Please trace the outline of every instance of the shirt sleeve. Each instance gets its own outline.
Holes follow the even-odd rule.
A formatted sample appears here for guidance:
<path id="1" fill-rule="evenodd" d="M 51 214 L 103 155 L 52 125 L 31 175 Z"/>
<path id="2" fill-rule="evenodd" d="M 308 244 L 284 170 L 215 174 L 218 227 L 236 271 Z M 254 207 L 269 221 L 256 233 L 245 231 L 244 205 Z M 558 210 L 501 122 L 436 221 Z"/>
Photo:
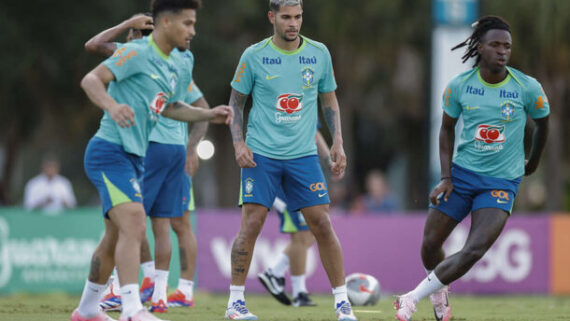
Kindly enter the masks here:
<path id="1" fill-rule="evenodd" d="M 191 104 L 203 97 L 203 94 L 199 88 L 193 80 L 188 87 L 187 90 L 185 102 Z"/>
<path id="2" fill-rule="evenodd" d="M 252 69 L 252 54 L 251 49 L 247 48 L 244 52 L 241 57 L 238 65 L 233 79 L 231 83 L 231 87 L 239 92 L 243 94 L 249 95 L 251 93 L 254 83 L 254 77 Z"/>
<path id="3" fill-rule="evenodd" d="M 143 65 L 141 63 L 143 60 L 141 51 L 142 47 L 138 44 L 132 44 L 128 43 L 121 46 L 118 46 L 113 55 L 104 61 L 103 64 L 110 69 L 114 76 L 116 81 L 121 81 L 129 77 L 142 71 Z"/>
<path id="4" fill-rule="evenodd" d="M 334 91 L 337 87 L 336 81 L 334 76 L 334 72 L 332 63 L 332 59 L 330 53 L 324 45 L 324 57 L 325 61 L 323 75 L 321 81 L 319 81 L 318 90 L 320 93 L 325 93 Z"/>
<path id="5" fill-rule="evenodd" d="M 442 97 L 442 107 L 445 113 L 452 118 L 457 119 L 460 115 L 462 111 L 462 108 L 458 98 L 458 93 L 459 89 L 456 84 L 456 80 L 454 78 L 448 85 L 444 90 Z"/>
<path id="6" fill-rule="evenodd" d="M 530 117 L 534 119 L 539 119 L 548 116 L 550 112 L 550 108 L 548 99 L 540 83 L 533 78 L 532 77 L 529 83 L 525 92 L 526 96 L 525 103 L 525 108 Z"/>

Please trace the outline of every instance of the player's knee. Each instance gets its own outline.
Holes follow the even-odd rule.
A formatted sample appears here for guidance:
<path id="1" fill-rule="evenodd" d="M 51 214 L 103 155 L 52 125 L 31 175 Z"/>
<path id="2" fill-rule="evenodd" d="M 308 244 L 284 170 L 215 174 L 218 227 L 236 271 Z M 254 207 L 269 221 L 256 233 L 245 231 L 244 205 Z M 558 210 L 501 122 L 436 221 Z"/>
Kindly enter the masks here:
<path id="1" fill-rule="evenodd" d="M 314 218 L 311 222 L 311 223 L 310 227 L 313 234 L 317 239 L 329 237 L 333 235 L 332 227 L 328 216 L 323 216 L 318 218 Z"/>
<path id="2" fill-rule="evenodd" d="M 256 217 L 249 217 L 246 222 L 245 226 L 242 229 L 243 234 L 248 238 L 257 238 L 263 226 L 264 222 L 264 220 Z"/>
<path id="3" fill-rule="evenodd" d="M 429 255 L 438 251 L 441 250 L 441 244 L 439 244 L 432 239 L 428 237 L 424 237 L 423 241 L 422 242 L 421 250 L 422 256 L 427 255 Z"/>

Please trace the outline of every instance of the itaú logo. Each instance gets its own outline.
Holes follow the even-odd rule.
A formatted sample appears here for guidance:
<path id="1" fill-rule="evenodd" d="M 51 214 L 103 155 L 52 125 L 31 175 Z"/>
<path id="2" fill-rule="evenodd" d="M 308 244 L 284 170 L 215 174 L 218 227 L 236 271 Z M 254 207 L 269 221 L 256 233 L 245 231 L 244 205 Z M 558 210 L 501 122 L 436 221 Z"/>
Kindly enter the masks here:
<path id="1" fill-rule="evenodd" d="M 72 237 L 62 238 L 58 239 L 49 235 L 37 237 L 16 238 L 14 237 L 10 238 L 10 227 L 8 223 L 4 218 L 0 217 L 0 288 L 6 286 L 15 274 L 12 272 L 16 269 L 21 270 L 20 276 L 23 282 L 28 283 L 34 283 L 42 281 L 51 282 L 60 281 L 61 276 L 53 275 L 52 271 L 82 271 L 82 275 L 87 267 L 88 268 L 91 256 L 98 243 L 97 239 L 92 239 Z M 53 278 L 58 277 L 57 281 Z"/>

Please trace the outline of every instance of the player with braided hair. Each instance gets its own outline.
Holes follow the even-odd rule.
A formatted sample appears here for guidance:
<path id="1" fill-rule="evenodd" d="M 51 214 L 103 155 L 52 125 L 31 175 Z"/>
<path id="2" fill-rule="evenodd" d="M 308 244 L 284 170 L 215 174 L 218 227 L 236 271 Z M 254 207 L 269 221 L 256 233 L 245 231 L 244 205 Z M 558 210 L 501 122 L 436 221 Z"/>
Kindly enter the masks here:
<path id="1" fill-rule="evenodd" d="M 394 305 L 397 310 L 396 319 L 409 321 L 419 300 L 429 295 L 433 305 L 436 319 L 446 321 L 451 319 L 447 286 L 468 272 L 496 241 L 511 214 L 513 204 L 522 176 L 532 174 L 536 169 L 547 139 L 549 107 L 548 99 L 537 80 L 507 65 L 510 57 L 512 44 L 510 28 L 505 20 L 496 16 L 484 16 L 473 24 L 474 30 L 471 36 L 451 50 L 467 47 L 462 62 L 475 58 L 474 67 L 451 80 L 443 94 L 443 116 L 439 139 L 439 149 L 441 169 L 441 180 L 429 195 L 431 203 L 425 225 L 421 253 L 422 260 L 428 276 L 413 290 L 397 298 Z M 471 212 L 471 227 L 465 246 L 458 252 L 446 258 L 442 246 L 453 229 Z M 536 123 L 530 155 L 525 161 L 523 138 L 528 115 Z M 457 152 L 453 156 L 456 121 L 461 114 L 465 122 Z"/>

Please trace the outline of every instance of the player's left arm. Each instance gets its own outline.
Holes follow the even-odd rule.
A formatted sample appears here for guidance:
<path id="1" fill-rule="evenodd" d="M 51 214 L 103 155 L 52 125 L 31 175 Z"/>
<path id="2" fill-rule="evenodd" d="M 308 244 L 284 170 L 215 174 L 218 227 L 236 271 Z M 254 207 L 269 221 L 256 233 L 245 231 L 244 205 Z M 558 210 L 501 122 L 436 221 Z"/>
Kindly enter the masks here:
<path id="1" fill-rule="evenodd" d="M 332 163 L 331 166 L 331 170 L 334 175 L 344 175 L 347 163 L 346 161 L 346 157 L 343 146 L 343 141 L 341 128 L 340 111 L 339 104 L 336 96 L 335 91 L 320 93 L 319 96 L 324 117 L 332 137 L 333 141 L 330 151 L 330 155 Z"/>
<path id="2" fill-rule="evenodd" d="M 210 109 L 206 109 L 192 106 L 181 101 L 176 101 L 167 105 L 162 113 L 163 116 L 180 121 L 189 122 L 209 121 L 213 123 L 230 125 L 233 120 L 233 111 L 228 105 L 220 105 Z"/>
<path id="3" fill-rule="evenodd" d="M 204 138 L 208 128 L 208 122 L 197 122 L 190 125 L 189 139 L 187 147 L 186 164 L 186 173 L 192 176 L 194 175 L 199 166 L 199 160 L 196 151 L 197 146 L 200 141 Z M 206 109 L 210 109 L 209 104 L 203 96 L 192 103 L 193 106 Z"/>
<path id="4" fill-rule="evenodd" d="M 113 41 L 121 34 L 131 28 L 136 29 L 153 29 L 153 18 L 142 14 L 137 14 L 115 26 L 101 32 L 89 39 L 84 45 L 85 49 L 88 53 L 95 54 L 105 57 L 111 56 L 117 48 L 116 44 Z"/>
<path id="5" fill-rule="evenodd" d="M 525 176 L 531 175 L 537 168 L 543 151 L 546 144 L 548 134 L 549 130 L 549 116 L 538 119 L 534 119 L 536 125 L 533 136 L 531 149 L 528 160 L 526 160 L 525 169 Z"/>

